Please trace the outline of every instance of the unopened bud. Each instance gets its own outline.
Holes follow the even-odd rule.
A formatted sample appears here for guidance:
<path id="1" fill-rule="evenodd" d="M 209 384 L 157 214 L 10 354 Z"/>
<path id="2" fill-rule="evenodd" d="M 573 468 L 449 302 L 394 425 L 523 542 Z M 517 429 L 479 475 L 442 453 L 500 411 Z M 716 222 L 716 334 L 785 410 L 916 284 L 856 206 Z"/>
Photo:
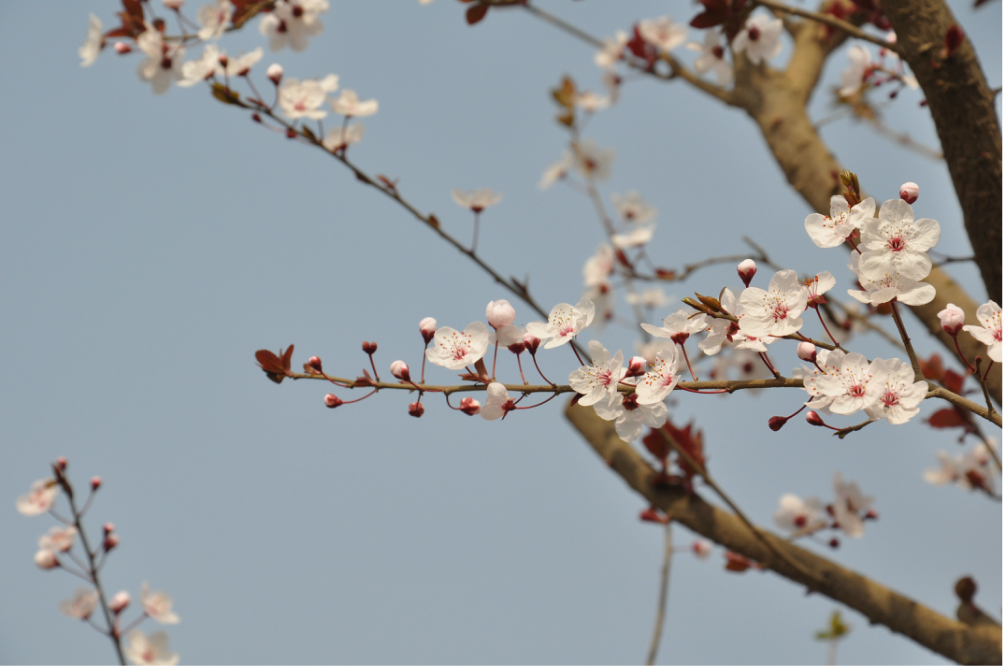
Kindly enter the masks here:
<path id="1" fill-rule="evenodd" d="M 227 66 L 228 62 L 228 57 L 224 54 L 220 54 L 218 57 L 218 61 L 221 66 L 225 68 Z"/>
<path id="2" fill-rule="evenodd" d="M 874 509 L 871 509 L 865 514 L 864 519 L 867 520 L 877 520 L 879 516 L 878 512 Z"/>
<path id="3" fill-rule="evenodd" d="M 61 456 L 57 458 L 56 465 L 61 471 L 65 471 L 67 464 L 67 459 Z"/>
<path id="4" fill-rule="evenodd" d="M 95 491 L 101 487 L 102 483 L 102 479 L 98 476 L 94 476 L 90 481 L 91 490 Z"/>
<path id="5" fill-rule="evenodd" d="M 524 342 L 526 350 L 534 356 L 541 343 L 540 339 L 530 333 L 526 333 L 523 337 Z"/>
<path id="6" fill-rule="evenodd" d="M 503 326 L 510 325 L 514 322 L 516 314 L 514 308 L 507 300 L 502 299 L 489 302 L 486 309 L 486 317 L 488 322 L 493 328 L 497 329 Z"/>
<path id="7" fill-rule="evenodd" d="M 797 348 L 797 354 L 800 359 L 810 363 L 815 363 L 817 356 L 817 348 L 812 342 L 800 342 Z"/>
<path id="8" fill-rule="evenodd" d="M 425 410 L 423 405 L 419 402 L 409 403 L 408 410 L 408 414 L 414 417 L 419 418 L 423 415 Z"/>
<path id="9" fill-rule="evenodd" d="M 640 520 L 646 522 L 652 522 L 660 524 L 668 524 L 670 519 L 668 517 L 660 515 L 654 507 L 650 507 L 642 511 L 639 516 Z"/>
<path id="10" fill-rule="evenodd" d="M 318 372 L 322 372 L 322 363 L 320 358 L 316 356 L 313 356 L 308 359 L 307 365 Z"/>
<path id="11" fill-rule="evenodd" d="M 259 123 L 263 123 L 261 116 L 257 113 L 253 113 L 251 116 L 252 121 Z"/>
<path id="12" fill-rule="evenodd" d="M 107 535 L 113 532 L 115 528 L 114 524 L 109 522 L 104 524 L 102 529 L 104 534 Z"/>
<path id="13" fill-rule="evenodd" d="M 757 267 L 755 261 L 751 259 L 747 259 L 738 264 L 737 269 L 738 274 L 745 287 L 749 287 L 750 284 L 757 271 Z"/>
<path id="14" fill-rule="evenodd" d="M 961 45 L 965 38 L 965 32 L 956 24 L 952 24 L 945 34 L 944 43 L 945 41 L 944 58 L 950 57 Z"/>
<path id="15" fill-rule="evenodd" d="M 839 539 L 835 538 L 833 538 L 829 541 L 828 545 L 832 548 L 835 549 L 839 547 L 840 543 Z"/>
<path id="16" fill-rule="evenodd" d="M 116 42 L 114 46 L 115 52 L 120 55 L 124 55 L 129 53 L 133 50 L 127 43 L 123 42 Z"/>
<path id="17" fill-rule="evenodd" d="M 806 421 L 810 424 L 814 426 L 824 426 L 826 425 L 818 413 L 812 410 L 807 412 Z"/>
<path id="18" fill-rule="evenodd" d="M 281 65 L 276 62 L 268 67 L 266 74 L 276 87 L 281 82 L 284 71 Z"/>
<path id="19" fill-rule="evenodd" d="M 366 354 L 371 355 L 377 352 L 377 342 L 372 342 L 364 341 L 362 345 L 362 349 Z"/>
<path id="20" fill-rule="evenodd" d="M 698 539 L 692 544 L 692 549 L 696 556 L 701 559 L 705 559 L 710 556 L 713 550 L 712 544 L 709 541 Z"/>
<path id="21" fill-rule="evenodd" d="M 112 550 L 119 544 L 119 537 L 113 533 L 109 533 L 105 538 L 103 542 L 103 547 L 106 553 Z"/>
<path id="22" fill-rule="evenodd" d="M 114 595 L 109 602 L 109 607 L 111 611 L 117 615 L 127 608 L 131 600 L 129 593 L 123 590 Z"/>
<path id="23" fill-rule="evenodd" d="M 392 375 L 402 381 L 410 381 L 409 368 L 407 364 L 401 360 L 395 360 L 390 366 L 390 371 Z"/>
<path id="24" fill-rule="evenodd" d="M 645 374 L 646 368 L 646 360 L 640 356 L 635 356 L 630 359 L 627 371 L 624 377 L 636 377 Z"/>
<path id="25" fill-rule="evenodd" d="M 471 397 L 465 397 L 461 400 L 459 410 L 468 415 L 475 415 L 479 413 L 482 405 L 475 399 Z"/>
<path id="26" fill-rule="evenodd" d="M 335 408 L 343 404 L 343 400 L 332 394 L 327 394 L 324 398 L 325 405 L 329 408 Z"/>
<path id="27" fill-rule="evenodd" d="M 919 186 L 913 182 L 907 182 L 900 186 L 900 198 L 909 204 L 913 204 L 918 199 L 919 193 Z"/>
<path id="28" fill-rule="evenodd" d="M 296 130 L 292 128 L 290 128 L 286 130 L 286 137 L 289 139 L 293 139 L 297 138 L 298 134 Z"/>
<path id="29" fill-rule="evenodd" d="M 789 417 L 778 416 L 774 416 L 769 419 L 768 423 L 769 427 L 772 431 L 779 431 L 786 423 L 789 419 Z"/>
<path id="30" fill-rule="evenodd" d="M 52 569 L 60 566 L 57 557 L 53 551 L 46 549 L 42 549 L 37 551 L 34 557 L 35 564 L 41 569 L 46 570 Z"/>
<path id="31" fill-rule="evenodd" d="M 435 319 L 431 317 L 426 317 L 419 322 L 419 328 L 424 341 L 427 344 L 432 340 L 437 329 L 437 323 Z"/>
<path id="32" fill-rule="evenodd" d="M 946 308 L 938 313 L 942 329 L 950 335 L 955 336 L 961 331 L 965 321 L 965 314 L 963 310 L 950 302 Z"/>

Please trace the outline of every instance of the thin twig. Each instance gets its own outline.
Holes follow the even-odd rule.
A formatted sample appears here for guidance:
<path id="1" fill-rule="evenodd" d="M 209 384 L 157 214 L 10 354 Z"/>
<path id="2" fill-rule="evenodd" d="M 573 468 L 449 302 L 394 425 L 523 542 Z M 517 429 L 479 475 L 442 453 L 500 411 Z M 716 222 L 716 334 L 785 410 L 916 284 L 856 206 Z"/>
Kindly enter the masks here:
<path id="1" fill-rule="evenodd" d="M 803 17 L 829 26 L 840 30 L 856 38 L 873 43 L 889 51 L 899 53 L 897 46 L 863 31 L 855 25 L 829 14 L 823 14 L 786 5 L 774 0 L 752 0 L 757 4 L 778 11 Z"/>
<path id="2" fill-rule="evenodd" d="M 655 663 L 664 626 L 668 594 L 670 567 L 673 551 L 671 520 L 665 524 L 665 542 L 663 560 L 660 573 L 660 583 L 659 598 L 654 629 L 649 649 L 646 663 L 650 666 Z"/>
<path id="3" fill-rule="evenodd" d="M 910 360 L 916 381 L 920 381 L 924 378 L 918 358 L 907 332 L 897 307 L 897 299 L 893 299 L 890 303 L 893 317 Z"/>

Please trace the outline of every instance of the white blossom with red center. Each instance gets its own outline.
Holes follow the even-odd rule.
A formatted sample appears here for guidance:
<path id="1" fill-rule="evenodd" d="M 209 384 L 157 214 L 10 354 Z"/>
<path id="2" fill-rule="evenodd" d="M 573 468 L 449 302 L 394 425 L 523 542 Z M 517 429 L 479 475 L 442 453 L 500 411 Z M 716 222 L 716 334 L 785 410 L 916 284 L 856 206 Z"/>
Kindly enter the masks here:
<path id="1" fill-rule="evenodd" d="M 761 353 L 767 352 L 767 345 L 771 344 L 781 338 L 772 336 L 755 337 L 739 331 L 733 335 L 732 340 L 736 349 L 745 349 Z"/>
<path id="2" fill-rule="evenodd" d="M 578 403 L 584 406 L 589 406 L 595 404 L 607 396 L 617 394 L 619 382 L 626 372 L 623 366 L 623 353 L 620 349 L 612 358 L 608 350 L 599 342 L 594 340 L 589 342 L 588 347 L 592 362 L 590 366 L 583 366 L 569 374 L 569 385 L 578 393 L 582 395 Z"/>
<path id="3" fill-rule="evenodd" d="M 851 97 L 860 90 L 874 71 L 875 67 L 872 63 L 870 51 L 856 43 L 846 52 L 851 65 L 840 73 L 840 85 L 839 94 L 844 97 Z"/>
<path id="4" fill-rule="evenodd" d="M 496 420 L 503 417 L 508 412 L 515 407 L 504 385 L 498 382 L 493 382 L 488 385 L 486 391 L 487 397 L 484 404 L 480 409 L 480 415 L 486 420 Z"/>
<path id="5" fill-rule="evenodd" d="M 475 363 L 483 357 L 489 345 L 489 334 L 488 327 L 482 322 L 476 321 L 471 323 L 461 332 L 447 326 L 436 329 L 431 348 L 426 350 L 426 357 L 430 362 L 448 369 L 455 370 L 462 369 Z"/>
<path id="6" fill-rule="evenodd" d="M 829 271 L 824 271 L 805 281 L 805 285 L 808 291 L 808 297 L 807 306 L 813 308 L 826 302 L 823 295 L 834 287 L 836 282 L 835 279 Z"/>
<path id="7" fill-rule="evenodd" d="M 996 440 L 990 438 L 969 450 L 953 458 L 942 450 L 937 454 L 941 467 L 937 469 L 929 469 L 924 472 L 924 479 L 931 484 L 938 485 L 954 483 L 967 490 L 982 489 L 995 494 L 998 483 L 996 478 L 1000 473 L 989 450 L 997 451 Z"/>
<path id="8" fill-rule="evenodd" d="M 891 424 L 903 424 L 919 413 L 919 405 L 924 399 L 929 388 L 926 381 L 915 381 L 915 374 L 910 364 L 898 359 L 876 359 L 874 363 L 886 376 L 884 387 L 877 401 L 865 410 L 869 417 L 876 419 L 885 418 Z"/>
<path id="9" fill-rule="evenodd" d="M 97 591 L 86 587 L 82 587 L 77 589 L 72 599 L 68 600 L 61 600 L 58 605 L 58 609 L 64 614 L 72 618 L 84 620 L 90 617 L 97 605 L 99 598 Z"/>
<path id="10" fill-rule="evenodd" d="M 839 374 L 846 353 L 841 350 L 830 351 L 818 348 L 816 356 L 817 366 L 802 366 L 792 371 L 792 377 L 796 379 L 802 379 L 804 388 L 811 398 L 806 404 L 809 408 L 828 414 L 832 413 L 828 408 L 834 398 L 824 394 L 816 384 L 819 377 L 827 375 L 835 377 Z"/>
<path id="11" fill-rule="evenodd" d="M 307 80 L 301 81 L 295 78 L 288 78 L 283 81 L 278 91 L 278 101 L 284 115 L 291 119 L 306 118 L 317 120 L 324 118 L 328 113 L 321 108 L 330 93 L 338 89 L 338 76 L 331 74 L 321 80 Z"/>
<path id="12" fill-rule="evenodd" d="M 733 69 L 731 65 L 725 58 L 725 45 L 722 45 L 720 35 L 716 30 L 705 30 L 704 43 L 691 42 L 686 45 L 688 49 L 695 51 L 699 54 L 693 63 L 693 69 L 698 74 L 703 74 L 713 68 L 719 85 L 726 86 L 732 83 L 733 77 Z"/>
<path id="13" fill-rule="evenodd" d="M 42 479 L 34 482 L 27 494 L 19 496 L 16 502 L 16 508 L 22 515 L 29 516 L 37 515 L 48 512 L 55 500 L 58 490 L 55 480 L 51 479 Z"/>
<path id="14" fill-rule="evenodd" d="M 180 620 L 177 614 L 172 611 L 172 598 L 166 593 L 162 591 L 150 591 L 148 582 L 144 582 L 141 587 L 140 598 L 144 611 L 149 617 L 162 624 L 177 624 Z"/>
<path id="15" fill-rule="evenodd" d="M 745 53 L 752 65 L 758 65 L 765 60 L 769 60 L 778 55 L 782 47 L 780 36 L 782 29 L 782 22 L 780 18 L 775 19 L 763 14 L 758 14 L 748 19 L 742 30 L 738 33 L 732 42 L 732 49 L 735 54 Z"/>
<path id="16" fill-rule="evenodd" d="M 357 117 L 364 117 L 374 115 L 378 110 L 378 101 L 374 99 L 366 100 L 359 100 L 356 91 L 349 89 L 344 89 L 341 93 L 338 99 L 331 102 L 332 107 L 335 112 L 344 116 Z"/>
<path id="17" fill-rule="evenodd" d="M 334 127 L 328 130 L 322 144 L 326 149 L 332 152 L 336 152 L 349 146 L 360 142 L 364 136 L 365 130 L 364 124 L 360 122 L 351 123 L 348 127 L 340 126 Z"/>
<path id="18" fill-rule="evenodd" d="M 103 47 L 105 42 L 103 34 L 103 25 L 100 19 L 91 12 L 89 19 L 87 34 L 85 41 L 78 51 L 78 54 L 81 59 L 81 67 L 88 67 L 93 64 Z"/>
<path id="19" fill-rule="evenodd" d="M 689 311 L 681 309 L 663 319 L 663 325 L 660 327 L 645 323 L 640 324 L 642 328 L 654 337 L 671 339 L 675 344 L 684 344 L 690 335 L 706 330 L 709 324 L 707 316 L 701 313 L 696 315 Z"/>
<path id="20" fill-rule="evenodd" d="M 452 197 L 455 203 L 462 207 L 468 208 L 474 212 L 479 213 L 488 207 L 498 204 L 502 199 L 502 193 L 495 193 L 491 188 L 482 188 L 472 191 L 464 191 L 456 189 L 452 190 Z"/>
<path id="21" fill-rule="evenodd" d="M 184 49 L 178 46 L 172 46 L 165 42 L 163 35 L 150 24 L 146 24 L 147 29 L 136 39 L 137 47 L 146 54 L 147 58 L 138 64 L 137 73 L 140 79 L 150 83 L 154 94 L 163 94 L 168 90 L 171 82 L 182 78 L 182 62 L 184 54 Z"/>
<path id="22" fill-rule="evenodd" d="M 926 218 L 914 220 L 913 207 L 900 198 L 884 202 L 877 217 L 865 221 L 861 229 L 861 254 L 859 267 L 862 273 L 873 280 L 885 275 L 897 274 L 912 280 L 921 280 L 929 274 L 932 264 L 926 252 L 938 243 L 940 236 L 940 225 L 934 220 Z"/>
<path id="23" fill-rule="evenodd" d="M 598 416 L 608 421 L 614 421 L 615 430 L 620 438 L 627 442 L 634 442 L 641 434 L 645 426 L 653 428 L 660 428 L 668 418 L 668 410 L 664 403 L 659 402 L 654 404 L 640 405 L 637 399 L 637 394 L 623 395 L 619 393 L 607 396 L 595 404 L 595 409 Z"/>
<path id="24" fill-rule="evenodd" d="M 638 25 L 638 32 L 643 40 L 665 52 L 670 51 L 683 43 L 686 39 L 688 32 L 686 25 L 675 23 L 671 17 L 667 15 L 654 19 L 642 19 Z"/>
<path id="25" fill-rule="evenodd" d="M 805 228 L 811 239 L 818 247 L 825 248 L 836 247 L 843 244 L 849 236 L 867 220 L 873 218 L 876 206 L 873 198 L 867 198 L 851 208 L 845 198 L 840 195 L 833 195 L 830 200 L 830 216 L 825 216 L 818 213 L 811 214 L 805 218 Z"/>
<path id="26" fill-rule="evenodd" d="M 731 342 L 739 330 L 738 324 L 732 320 L 714 318 L 708 320 L 707 336 L 698 344 L 699 349 L 706 355 L 715 355 L 719 353 L 726 342 Z M 738 317 L 743 312 L 742 307 L 738 300 L 730 289 L 726 288 L 721 292 L 719 301 L 723 312 Z"/>
<path id="27" fill-rule="evenodd" d="M 320 35 L 324 27 L 318 15 L 329 10 L 328 0 L 278 0 L 272 12 L 266 15 L 259 24 L 259 32 L 269 40 L 269 47 L 273 52 L 288 46 L 294 51 L 303 51 L 307 46 L 310 38 Z"/>
<path id="28" fill-rule="evenodd" d="M 547 323 L 539 322 L 531 322 L 526 325 L 526 332 L 545 342 L 544 349 L 550 349 L 570 342 L 575 336 L 592 323 L 595 313 L 595 305 L 590 299 L 584 297 L 574 306 L 564 303 L 558 304 L 551 310 Z"/>
<path id="29" fill-rule="evenodd" d="M 975 314 L 982 326 L 967 325 L 962 328 L 988 347 L 988 356 L 995 362 L 1003 361 L 1001 342 L 1002 335 L 1001 330 L 1001 308 L 995 301 L 990 300 L 990 302 L 980 305 Z"/>
<path id="30" fill-rule="evenodd" d="M 611 103 L 611 97 L 590 91 L 585 91 L 574 96 L 574 104 L 587 113 L 595 113 L 609 107 Z"/>
<path id="31" fill-rule="evenodd" d="M 598 147 L 591 139 L 586 139 L 573 145 L 572 158 L 572 168 L 588 180 L 603 181 L 608 180 L 611 175 L 612 165 L 615 158 L 615 151 Z"/>
<path id="32" fill-rule="evenodd" d="M 622 31 L 617 31 L 614 38 L 608 38 L 604 39 L 602 49 L 596 53 L 594 60 L 596 65 L 602 68 L 607 69 L 614 68 L 622 57 L 625 46 L 629 39 L 628 35 Z"/>
<path id="33" fill-rule="evenodd" d="M 50 528 L 49 533 L 39 538 L 38 543 L 39 548 L 56 552 L 66 552 L 71 549 L 77 535 L 77 528 L 73 526 L 69 526 L 62 528 L 57 526 Z"/>
<path id="34" fill-rule="evenodd" d="M 248 74 L 253 66 L 263 57 L 263 50 L 259 47 L 252 51 L 236 57 L 228 58 L 225 70 L 226 75 L 231 77 L 244 76 Z"/>
<path id="35" fill-rule="evenodd" d="M 190 87 L 203 82 L 212 76 L 222 77 L 226 70 L 220 63 L 220 51 L 217 45 L 213 43 L 205 46 L 199 59 L 186 61 L 181 67 L 182 77 L 178 82 L 178 87 Z"/>
<path id="36" fill-rule="evenodd" d="M 617 193 L 613 193 L 610 197 L 621 219 L 625 223 L 642 223 L 650 221 L 654 219 L 657 213 L 657 209 L 653 206 L 649 204 L 635 191 L 629 191 L 623 196 Z"/>
<path id="37" fill-rule="evenodd" d="M 201 26 L 197 36 L 203 41 L 208 41 L 220 38 L 224 33 L 229 24 L 234 8 L 230 0 L 216 0 L 215 5 L 204 5 L 198 10 L 197 19 Z"/>
<path id="38" fill-rule="evenodd" d="M 833 504 L 833 516 L 842 531 L 848 535 L 857 538 L 862 537 L 864 530 L 862 516 L 866 514 L 874 502 L 873 496 L 864 496 L 855 482 L 843 483 L 841 473 L 837 472 L 834 477 L 834 484 L 835 500 Z"/>
<path id="39" fill-rule="evenodd" d="M 774 522 L 782 530 L 793 532 L 816 527 L 826 522 L 823 517 L 825 510 L 823 503 L 817 498 L 811 497 L 805 500 L 793 494 L 788 493 L 781 496 L 778 510 L 774 515 Z"/>
<path id="40" fill-rule="evenodd" d="M 907 305 L 921 305 L 931 302 L 936 295 L 936 290 L 932 285 L 907 278 L 898 273 L 886 274 L 875 277 L 864 275 L 860 269 L 861 255 L 855 252 L 851 254 L 850 268 L 857 276 L 863 290 L 847 290 L 848 294 L 859 302 L 877 306 L 895 299 Z"/>
<path id="41" fill-rule="evenodd" d="M 833 399 L 828 408 L 835 414 L 848 415 L 869 407 L 881 399 L 888 378 L 886 368 L 883 363 L 869 363 L 865 357 L 858 353 L 849 353 L 844 356 L 838 373 L 821 375 L 815 379 L 815 385 L 822 395 Z"/>
<path id="42" fill-rule="evenodd" d="M 538 189 L 543 190 L 549 189 L 554 183 L 565 178 L 572 165 L 572 158 L 570 153 L 565 152 L 560 159 L 547 167 L 544 171 L 538 184 Z"/>
<path id="43" fill-rule="evenodd" d="M 771 279 L 768 290 L 752 287 L 746 288 L 742 293 L 739 301 L 744 310 L 739 317 L 739 326 L 743 333 L 759 338 L 766 336 L 782 337 L 796 332 L 804 325 L 800 316 L 807 307 L 808 291 L 798 280 L 796 272 L 792 270 L 783 270 L 776 273 Z"/>
<path id="44" fill-rule="evenodd" d="M 680 370 L 684 365 L 684 360 L 676 344 L 671 344 L 665 348 L 659 351 L 655 357 L 650 369 L 638 383 L 636 390 L 638 404 L 647 405 L 663 402 L 680 381 Z"/>
<path id="45" fill-rule="evenodd" d="M 165 632 L 158 631 L 147 637 L 142 630 L 136 629 L 129 633 L 122 647 L 123 651 L 130 661 L 138 665 L 161 666 L 172 666 L 179 662 L 179 654 L 168 651 L 168 637 Z"/>
<path id="46" fill-rule="evenodd" d="M 608 287 L 609 277 L 613 274 L 615 267 L 615 252 L 611 246 L 604 243 L 599 245 L 594 255 L 587 259 L 582 270 L 584 285 L 588 287 Z"/>

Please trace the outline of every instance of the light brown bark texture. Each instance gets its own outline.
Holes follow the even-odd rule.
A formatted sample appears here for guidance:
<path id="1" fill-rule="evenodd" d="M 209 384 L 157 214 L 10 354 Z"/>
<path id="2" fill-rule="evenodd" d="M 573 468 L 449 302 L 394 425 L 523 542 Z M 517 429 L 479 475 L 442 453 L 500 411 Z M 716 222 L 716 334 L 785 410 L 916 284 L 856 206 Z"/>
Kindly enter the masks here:
<path id="1" fill-rule="evenodd" d="M 795 50 L 787 71 L 777 71 L 765 65 L 752 66 L 742 57 L 736 63 L 736 82 L 727 102 L 744 110 L 756 122 L 769 148 L 790 184 L 816 212 L 828 215 L 831 196 L 840 192 L 838 175 L 843 168 L 829 150 L 808 116 L 806 106 L 815 87 L 827 56 L 843 40 L 838 36 L 828 36 L 827 27 L 803 20 L 793 31 Z M 966 131 L 946 130 L 940 134 L 943 141 L 948 134 L 944 150 L 966 218 L 966 226 L 976 253 L 995 267 L 998 290 L 1000 263 L 1000 157 L 999 130 L 991 104 L 991 99 L 974 54 L 970 53 L 971 63 L 964 76 L 981 81 L 981 88 L 973 82 L 965 94 L 982 95 L 986 104 L 959 104 L 960 109 L 946 110 L 958 94 L 957 85 L 945 85 L 939 72 L 928 73 L 933 79 L 920 82 L 932 103 L 946 118 L 945 123 L 968 127 Z M 954 339 L 942 330 L 937 314 L 950 303 L 964 309 L 968 323 L 977 323 L 976 312 L 979 304 L 941 268 L 935 267 L 925 281 L 936 288 L 936 297 L 928 304 L 911 308 L 918 319 L 955 356 Z M 964 332 L 958 338 L 963 352 L 971 362 L 980 354 L 988 363 L 985 345 Z M 1003 375 L 998 364 L 990 373 L 987 384 L 994 401 L 1000 402 Z M 971 144 L 996 156 L 990 160 L 973 154 Z M 990 136 L 977 141 L 975 136 L 983 130 Z M 970 146 L 966 151 L 954 143 L 959 141 Z M 907 33 L 914 26 L 906 21 L 903 25 Z M 929 84 L 935 93 L 925 90 Z M 945 98 L 932 101 L 941 94 Z"/>
<path id="2" fill-rule="evenodd" d="M 1001 664 L 1001 629 L 996 623 L 979 629 L 953 620 L 872 580 L 765 531 L 759 530 L 774 548 L 799 564 L 812 574 L 811 578 L 772 553 L 735 515 L 708 504 L 697 495 L 687 495 L 682 488 L 655 488 L 652 483 L 655 471 L 634 448 L 619 438 L 612 423 L 600 419 L 592 408 L 569 405 L 565 412 L 568 419 L 602 459 L 634 490 L 678 523 L 726 548 L 768 566 L 774 572 L 860 612 L 873 623 L 881 624 L 946 657 L 962 664 Z"/>

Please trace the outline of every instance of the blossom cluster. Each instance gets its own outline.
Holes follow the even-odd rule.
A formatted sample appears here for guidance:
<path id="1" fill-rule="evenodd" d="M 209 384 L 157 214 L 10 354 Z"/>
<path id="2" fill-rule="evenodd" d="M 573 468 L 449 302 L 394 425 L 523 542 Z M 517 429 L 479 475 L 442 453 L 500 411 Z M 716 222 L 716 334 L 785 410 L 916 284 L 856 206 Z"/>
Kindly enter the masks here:
<path id="1" fill-rule="evenodd" d="M 815 534 L 824 529 L 840 530 L 849 537 L 860 538 L 864 533 L 864 521 L 877 519 L 877 512 L 873 509 L 874 497 L 863 495 L 857 483 L 844 481 L 841 474 L 836 472 L 833 482 L 834 500 L 827 504 L 814 497 L 802 499 L 796 495 L 788 493 L 781 496 L 778 509 L 774 516 L 774 522 L 782 530 L 798 535 Z M 829 544 L 834 547 L 838 545 L 838 540 L 832 539 Z"/>

